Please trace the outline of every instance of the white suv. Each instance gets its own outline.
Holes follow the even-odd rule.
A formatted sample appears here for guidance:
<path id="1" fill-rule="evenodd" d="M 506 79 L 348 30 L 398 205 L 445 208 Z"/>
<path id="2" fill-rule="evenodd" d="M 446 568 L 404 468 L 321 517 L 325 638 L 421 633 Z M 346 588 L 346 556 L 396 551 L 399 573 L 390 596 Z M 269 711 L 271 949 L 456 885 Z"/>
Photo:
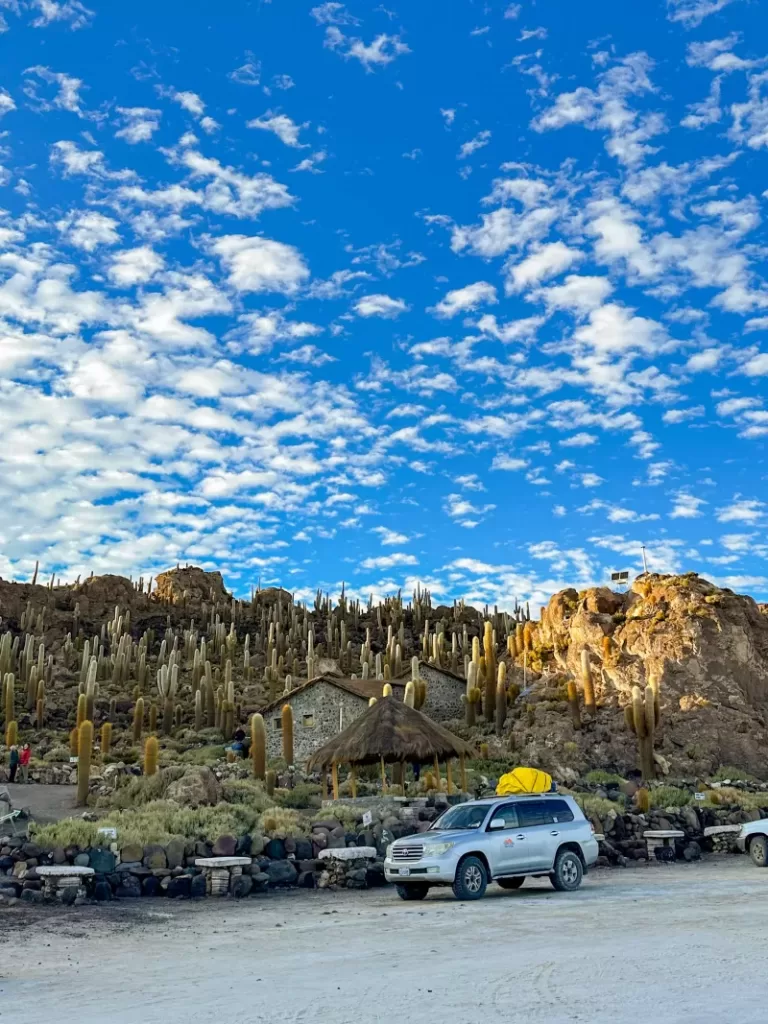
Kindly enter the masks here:
<path id="1" fill-rule="evenodd" d="M 522 795 L 468 802 L 452 806 L 423 833 L 396 840 L 387 848 L 384 868 L 387 880 L 396 884 L 398 893 L 405 900 L 423 900 L 432 886 L 452 886 L 457 899 L 481 899 L 489 882 L 495 881 L 504 888 L 517 889 L 528 875 L 549 877 L 554 887 L 562 891 L 573 891 L 579 887 L 583 876 L 598 857 L 598 844 L 592 827 L 573 798 L 554 793 Z"/>

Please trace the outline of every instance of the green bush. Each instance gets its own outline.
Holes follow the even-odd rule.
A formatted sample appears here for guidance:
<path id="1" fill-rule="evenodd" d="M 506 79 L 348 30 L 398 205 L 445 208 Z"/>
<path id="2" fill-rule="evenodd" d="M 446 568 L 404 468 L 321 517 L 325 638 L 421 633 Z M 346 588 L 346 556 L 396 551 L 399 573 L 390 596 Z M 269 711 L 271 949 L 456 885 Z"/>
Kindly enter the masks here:
<path id="1" fill-rule="evenodd" d="M 686 806 L 693 802 L 693 795 L 689 790 L 679 788 L 672 786 L 660 786 L 650 790 L 650 802 L 652 808 L 681 807 Z"/>
<path id="2" fill-rule="evenodd" d="M 173 760 L 177 763 L 190 765 L 211 766 L 217 762 L 225 758 L 225 747 L 221 744 L 215 744 L 201 747 L 197 747 L 175 754 Z"/>
<path id="3" fill-rule="evenodd" d="M 225 802 L 244 805 L 259 813 L 274 805 L 274 801 L 265 791 L 264 784 L 253 779 L 230 779 L 222 781 L 222 798 Z"/>
<path id="4" fill-rule="evenodd" d="M 585 779 L 586 782 L 597 785 L 612 783 L 621 783 L 625 780 L 619 774 L 602 770 L 592 770 L 586 774 Z"/>
<path id="5" fill-rule="evenodd" d="M 304 783 L 299 783 L 292 789 L 280 789 L 275 791 L 274 802 L 282 807 L 300 809 L 315 809 L 321 807 L 321 788 L 318 784 Z"/>
<path id="6" fill-rule="evenodd" d="M 760 781 L 753 775 L 743 769 L 732 766 L 721 766 L 711 777 L 712 780 L 721 782 L 729 780 L 734 781 L 739 781 L 756 782 Z"/>
<path id="7" fill-rule="evenodd" d="M 150 776 L 130 777 L 120 785 L 111 794 L 99 798 L 96 806 L 117 809 L 129 809 L 143 806 L 149 803 L 163 798 L 170 784 L 183 776 L 186 768 L 179 766 L 170 766 Z"/>

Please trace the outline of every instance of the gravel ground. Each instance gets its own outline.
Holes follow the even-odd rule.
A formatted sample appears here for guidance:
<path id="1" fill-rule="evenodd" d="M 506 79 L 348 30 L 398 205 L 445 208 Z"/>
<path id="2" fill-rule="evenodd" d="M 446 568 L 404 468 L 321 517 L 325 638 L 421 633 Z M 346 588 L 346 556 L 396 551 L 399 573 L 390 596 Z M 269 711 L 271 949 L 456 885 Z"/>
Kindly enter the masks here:
<path id="1" fill-rule="evenodd" d="M 452 1024 L 573 1024 L 601 1024 L 659 1020 L 667 1024 L 723 1024 L 765 1020 L 768 1001 L 768 954 L 764 940 L 768 910 L 768 875 L 743 857 L 720 857 L 698 865 L 657 865 L 592 873 L 576 894 L 557 894 L 542 880 L 530 880 L 516 893 L 491 888 L 482 903 L 458 904 L 447 890 L 435 890 L 423 904 L 405 904 L 389 889 L 366 893 L 287 892 L 235 903 L 122 902 L 107 908 L 13 908 L 0 913 L 0 1021 L 54 1020 L 59 1024 L 107 1020 L 115 1024 L 202 1024 L 228 1022 L 368 1024 L 397 1021 L 446 1021 Z"/>
<path id="2" fill-rule="evenodd" d="M 2 788 L 7 788 L 12 799 L 13 807 L 27 809 L 35 820 L 42 822 L 51 822 L 75 815 L 76 786 L 64 786 L 15 783 Z"/>

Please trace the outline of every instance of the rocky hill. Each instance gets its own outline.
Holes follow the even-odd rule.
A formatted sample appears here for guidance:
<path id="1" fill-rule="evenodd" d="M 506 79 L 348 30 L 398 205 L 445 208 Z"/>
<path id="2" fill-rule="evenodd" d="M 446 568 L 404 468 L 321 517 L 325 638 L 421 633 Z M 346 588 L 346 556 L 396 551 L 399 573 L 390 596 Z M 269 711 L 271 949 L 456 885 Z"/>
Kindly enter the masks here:
<path id="1" fill-rule="evenodd" d="M 257 708 L 321 671 L 383 679 L 407 675 L 413 655 L 470 677 L 466 718 L 450 726 L 488 748 L 488 755 L 544 766 L 563 779 L 597 768 L 625 772 L 640 765 L 640 741 L 627 723 L 627 706 L 639 700 L 653 721 L 652 771 L 659 776 L 695 777 L 729 764 L 762 778 L 768 777 L 765 752 L 768 735 L 768 614 L 753 601 L 694 576 L 640 576 L 625 594 L 602 588 L 556 593 L 535 621 L 519 608 L 512 614 L 462 605 L 433 607 L 428 592 L 373 605 L 318 593 L 312 606 L 297 605 L 286 590 L 256 591 L 249 602 L 233 599 L 220 574 L 179 566 L 148 582 L 115 576 L 93 577 L 65 586 L 0 582 L 0 673 L 7 679 L 0 709 L 8 721 L 7 676 L 15 674 L 12 712 L 20 733 L 37 728 L 38 699 L 44 718 L 35 743 L 39 751 L 65 743 L 90 671 L 95 678 L 90 709 L 97 727 L 107 720 L 115 726 L 115 742 L 127 757 L 136 702 L 141 694 L 151 723 L 151 704 L 163 706 L 155 680 L 164 667 L 177 681 L 164 742 L 178 750 L 223 735 Z M 204 685 L 207 691 L 202 711 L 194 696 Z"/>

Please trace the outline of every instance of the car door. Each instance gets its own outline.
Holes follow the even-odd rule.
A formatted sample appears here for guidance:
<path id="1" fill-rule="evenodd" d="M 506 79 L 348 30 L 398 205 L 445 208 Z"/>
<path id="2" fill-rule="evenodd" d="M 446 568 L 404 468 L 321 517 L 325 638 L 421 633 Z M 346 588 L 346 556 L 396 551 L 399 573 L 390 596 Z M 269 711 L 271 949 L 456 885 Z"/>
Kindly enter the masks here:
<path id="1" fill-rule="evenodd" d="M 584 834 L 583 830 L 586 823 L 583 818 L 576 819 L 572 809 L 565 799 L 551 799 L 546 802 L 552 820 L 549 834 L 550 838 L 550 848 L 548 852 L 549 866 L 553 865 L 557 851 L 564 842 L 580 842 Z"/>
<path id="2" fill-rule="evenodd" d="M 511 802 L 497 806 L 487 824 L 484 846 L 490 863 L 492 876 L 495 877 L 523 872 L 526 868 L 525 857 L 525 847 L 519 838 L 519 827 L 516 804 Z"/>
<path id="3" fill-rule="evenodd" d="M 519 826 L 515 839 L 525 846 L 525 858 L 527 870 L 550 870 L 554 860 L 553 844 L 558 843 L 557 831 L 548 799 L 522 798 L 516 802 Z"/>

